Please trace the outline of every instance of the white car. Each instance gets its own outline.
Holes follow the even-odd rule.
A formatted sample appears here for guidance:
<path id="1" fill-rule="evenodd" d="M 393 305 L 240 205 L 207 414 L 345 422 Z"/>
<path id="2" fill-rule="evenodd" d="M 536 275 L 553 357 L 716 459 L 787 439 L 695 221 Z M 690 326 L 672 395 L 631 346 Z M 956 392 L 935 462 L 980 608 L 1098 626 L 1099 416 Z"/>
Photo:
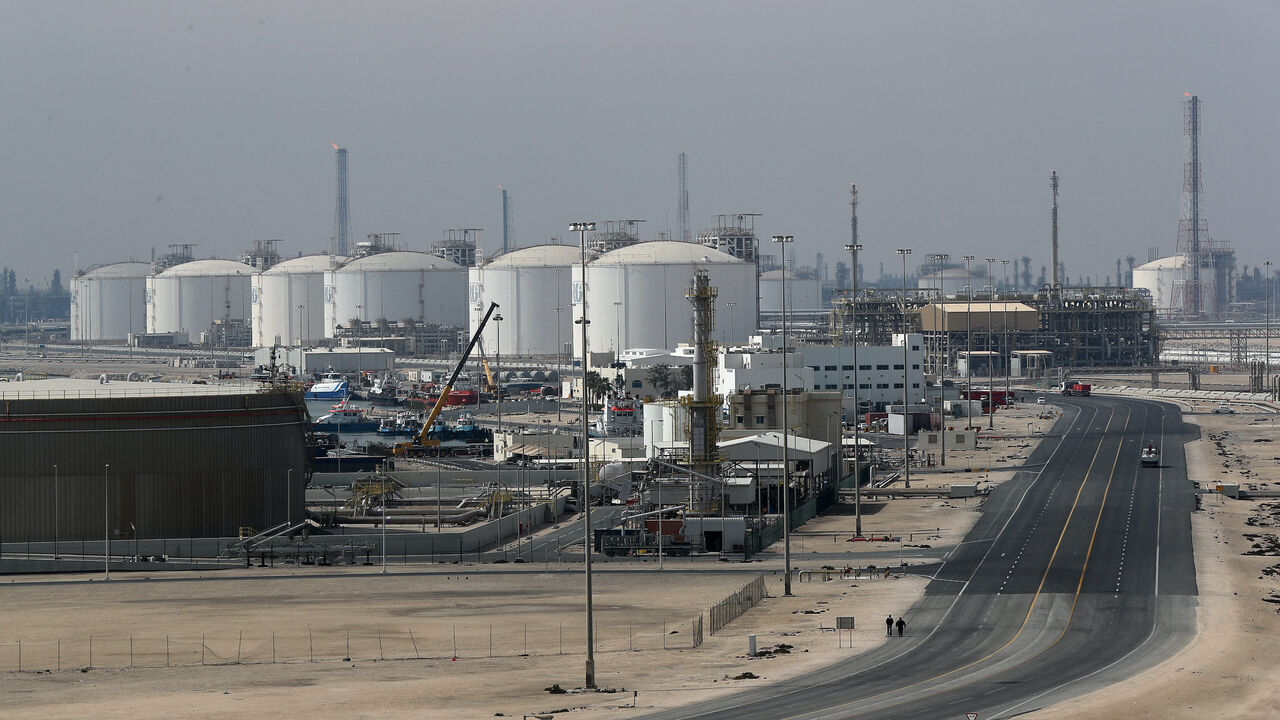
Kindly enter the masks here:
<path id="1" fill-rule="evenodd" d="M 1213 414 L 1235 414 L 1235 410 L 1229 406 L 1223 405 L 1218 407 L 1213 410 Z"/>
<path id="2" fill-rule="evenodd" d="M 1036 402 L 1041 405 L 1046 404 L 1046 397 L 1044 396 L 1038 396 Z"/>

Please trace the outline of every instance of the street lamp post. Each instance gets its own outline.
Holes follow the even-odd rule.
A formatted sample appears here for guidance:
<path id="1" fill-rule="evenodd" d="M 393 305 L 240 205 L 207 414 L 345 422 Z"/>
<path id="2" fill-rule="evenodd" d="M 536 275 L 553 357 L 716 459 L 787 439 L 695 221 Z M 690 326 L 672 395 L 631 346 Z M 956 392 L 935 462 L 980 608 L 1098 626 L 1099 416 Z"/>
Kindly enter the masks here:
<path id="1" fill-rule="evenodd" d="M 1006 403 L 1010 400 L 1011 349 L 1008 320 L 1008 302 L 1004 295 L 1008 290 L 1008 266 L 1011 260 L 1003 259 L 999 261 L 1003 265 L 1002 300 L 1004 349 L 1002 355 L 1002 360 L 1004 364 Z"/>
<path id="2" fill-rule="evenodd" d="M 556 269 L 556 305 L 555 309 L 556 315 L 556 369 L 558 386 L 556 395 L 557 415 L 557 423 L 561 422 L 561 394 L 564 384 L 562 373 L 562 360 L 563 344 L 561 336 L 562 322 L 561 314 L 563 310 L 560 294 L 561 288 L 561 269 Z"/>
<path id="3" fill-rule="evenodd" d="M 949 339 L 950 333 L 949 320 L 946 328 L 942 332 L 939 383 L 939 407 L 942 420 L 940 453 L 941 465 L 945 467 L 946 463 L 945 382 L 946 372 L 949 359 Z M 941 305 L 945 302 L 945 261 L 950 258 L 948 253 L 938 253 L 929 256 L 937 262 L 939 282 L 939 300 L 936 309 L 941 309 Z M 935 313 L 935 332 L 939 332 L 939 314 Z M 947 316 L 944 310 L 940 315 L 945 322 Z"/>
<path id="4" fill-rule="evenodd" d="M 1266 269 L 1266 295 L 1265 324 L 1264 361 L 1263 365 L 1264 369 L 1263 373 L 1266 392 L 1271 394 L 1271 381 L 1269 368 L 1270 354 L 1270 328 L 1271 306 L 1271 271 L 1272 261 L 1268 259 L 1263 262 Z"/>
<path id="5" fill-rule="evenodd" d="M 495 363 L 497 368 L 495 392 L 497 407 L 497 434 L 494 445 L 494 460 L 497 460 L 497 444 L 502 440 L 502 403 L 503 399 L 501 355 L 501 325 L 504 318 L 500 313 L 491 318 L 495 321 L 496 341 Z M 496 513 L 496 541 L 498 545 L 503 547 L 504 560 L 506 556 L 506 552 L 501 522 L 502 518 L 502 462 L 497 462 L 497 501 L 494 506 Z"/>
<path id="6" fill-rule="evenodd" d="M 786 262 L 785 253 L 786 245 L 795 241 L 792 235 L 773 235 L 772 241 L 779 244 L 782 269 L 782 387 L 783 395 L 782 418 L 782 487 L 784 551 L 784 596 L 791 596 L 790 506 L 789 436 L 788 390 L 788 351 L 786 285 Z"/>
<path id="7" fill-rule="evenodd" d="M 853 326 L 848 339 L 852 347 L 853 380 L 852 384 L 853 394 L 854 458 L 853 465 L 855 480 L 855 537 L 862 537 L 862 523 L 860 501 L 860 447 L 859 418 L 860 412 L 857 349 L 857 291 L 857 252 L 862 249 L 862 244 L 845 244 L 844 248 L 851 253 L 851 287 Z"/>
<path id="8" fill-rule="evenodd" d="M 909 380 L 908 337 L 909 331 L 907 293 L 907 256 L 912 252 L 910 248 L 899 248 L 896 252 L 901 256 L 903 272 L 902 301 L 902 333 L 903 357 L 903 430 L 904 488 L 910 488 L 910 468 L 908 402 Z"/>
<path id="9" fill-rule="evenodd" d="M 104 468 L 104 564 L 105 580 L 110 581 L 110 532 L 109 509 L 109 483 L 108 479 L 110 464 L 105 464 Z"/>
<path id="10" fill-rule="evenodd" d="M 994 258 L 985 258 L 988 265 L 989 292 L 987 302 L 988 308 L 987 343 L 988 375 L 988 389 L 987 396 L 988 402 L 989 428 L 994 429 L 995 402 L 994 404 L 993 359 L 992 303 L 995 293 L 993 269 Z"/>
<path id="11" fill-rule="evenodd" d="M 582 397 L 581 412 L 582 439 L 581 456 L 582 464 L 583 506 L 586 639 L 585 687 L 595 689 L 594 634 L 592 599 L 591 557 L 593 546 L 592 529 L 590 517 L 589 468 L 589 445 L 587 389 L 588 355 L 587 336 L 588 316 L 587 289 L 587 273 L 585 232 L 595 230 L 595 223 L 587 220 L 569 223 L 570 232 L 579 232 L 580 240 L 582 302 L 582 316 L 575 322 L 581 326 Z"/>
<path id="12" fill-rule="evenodd" d="M 975 256 L 971 255 L 963 255 L 964 262 L 965 260 L 967 275 L 966 342 L 966 371 L 965 375 L 966 399 L 966 431 L 972 424 L 972 337 L 971 319 L 972 313 L 972 278 L 971 263 Z"/>
<path id="13" fill-rule="evenodd" d="M 54 485 L 55 493 L 55 501 L 54 505 L 55 511 L 55 534 L 54 559 L 59 559 L 59 550 L 58 546 L 59 538 L 59 485 L 58 474 L 59 472 L 58 465 L 54 464 L 53 467 L 55 475 L 55 481 Z"/>

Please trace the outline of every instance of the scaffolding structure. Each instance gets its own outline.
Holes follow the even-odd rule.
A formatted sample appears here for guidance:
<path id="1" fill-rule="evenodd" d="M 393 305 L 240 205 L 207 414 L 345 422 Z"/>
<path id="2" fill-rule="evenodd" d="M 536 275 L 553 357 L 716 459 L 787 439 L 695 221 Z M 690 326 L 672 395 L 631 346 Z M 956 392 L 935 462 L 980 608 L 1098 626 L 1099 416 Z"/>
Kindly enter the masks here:
<path id="1" fill-rule="evenodd" d="M 688 423 L 686 430 L 690 445 L 689 469 L 706 476 L 716 476 L 719 471 L 719 414 L 724 399 L 712 392 L 714 385 L 713 373 L 718 355 L 714 335 L 714 306 L 718 291 L 710 285 L 708 271 L 698 270 L 685 294 L 693 307 L 694 351 L 692 393 L 681 398 L 681 404 L 685 406 Z"/>
<path id="2" fill-rule="evenodd" d="M 901 292 L 874 290 L 859 291 L 856 305 L 849 295 L 835 299 L 827 333 L 831 342 L 848 343 L 851 336 L 861 345 L 888 345 L 896 333 L 923 332 L 930 357 L 928 368 L 955 368 L 958 356 L 966 347 L 997 348 L 1003 357 L 1015 350 L 1044 350 L 1052 353 L 1054 367 L 1146 366 L 1158 361 L 1161 343 L 1155 309 L 1144 295 L 1124 288 L 1069 288 L 1053 293 L 974 292 L 972 299 L 974 317 L 981 317 L 989 303 L 1004 304 L 1022 303 L 1036 310 L 1037 321 L 1035 329 L 1006 329 L 999 309 L 989 326 L 984 321 L 972 327 L 922 331 L 921 309 L 939 297 L 936 289 L 907 291 L 907 316 L 903 316 Z M 947 299 L 951 303 L 966 303 L 969 295 L 956 294 Z"/>
<path id="3" fill-rule="evenodd" d="M 463 267 L 475 267 L 477 260 L 477 249 L 481 243 L 481 235 L 483 231 L 481 228 L 457 228 L 444 230 L 440 241 L 432 245 L 430 249 L 430 254 L 447 260 Z"/>
<path id="4" fill-rule="evenodd" d="M 1234 300 L 1235 254 L 1227 242 L 1215 240 L 1210 236 L 1202 202 L 1203 186 L 1200 157 L 1201 106 L 1199 97 L 1188 94 L 1184 106 L 1184 133 L 1185 149 L 1184 180 L 1178 227 L 1177 253 L 1185 258 L 1181 278 L 1175 281 L 1173 305 L 1185 319 L 1220 319 Z"/>

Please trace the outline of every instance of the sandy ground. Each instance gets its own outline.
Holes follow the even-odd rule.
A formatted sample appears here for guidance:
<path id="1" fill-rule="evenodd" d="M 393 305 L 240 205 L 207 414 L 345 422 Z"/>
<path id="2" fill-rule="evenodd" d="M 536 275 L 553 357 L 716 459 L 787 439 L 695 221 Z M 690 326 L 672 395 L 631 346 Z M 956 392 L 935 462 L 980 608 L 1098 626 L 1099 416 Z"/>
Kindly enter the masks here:
<path id="1" fill-rule="evenodd" d="M 571 717 L 630 717 L 758 684 L 786 680 L 889 641 L 882 635 L 885 614 L 905 615 L 928 581 L 910 574 L 844 578 L 823 568 L 864 567 L 895 554 L 910 565 L 925 545 L 949 544 L 961 539 L 978 517 L 980 501 L 923 498 L 864 501 L 864 534 L 900 537 L 902 542 L 851 542 L 855 518 L 847 505 L 811 521 L 793 536 L 794 597 L 782 597 L 780 546 L 746 564 L 709 559 L 669 560 L 661 573 L 654 562 L 600 562 L 595 577 L 597 683 L 616 692 L 548 694 L 554 684 L 571 691 L 582 684 L 585 653 L 580 565 L 561 572 L 534 567 L 449 565 L 396 567 L 385 577 L 376 568 L 240 570 L 202 576 L 171 576 L 107 584 L 88 578 L 12 578 L 1 589 L 7 630 L 0 630 L 0 716 L 7 718 L 253 717 L 291 707 L 343 718 L 487 718 L 571 710 Z M 1053 419 L 1034 403 L 999 416 L 992 450 L 951 456 L 949 468 L 978 467 L 968 472 L 913 471 L 913 488 L 967 481 L 995 483 L 1009 477 Z M 694 649 L 691 620 L 759 574 L 766 578 L 768 598 Z M 750 658 L 745 652 L 752 633 L 762 649 L 785 647 L 768 657 Z M 850 634 L 834 631 L 837 616 L 854 616 L 858 628 Z M 23 672 L 16 672 L 20 638 Z M 94 668 L 88 667 L 91 634 Z"/>
<path id="2" fill-rule="evenodd" d="M 1235 500 L 1206 493 L 1200 510 L 1192 515 L 1200 605 L 1197 615 L 1197 637 L 1186 649 L 1145 673 L 1099 692 L 1024 716 L 1039 720 L 1089 718 L 1127 720 L 1182 718 L 1274 719 L 1280 712 L 1280 669 L 1275 663 L 1280 646 L 1280 553 L 1275 540 L 1280 518 L 1280 503 L 1277 499 Z M 1280 490 L 1280 439 L 1273 434 L 1275 414 L 1240 405 L 1237 415 L 1215 415 L 1210 412 L 1218 403 L 1195 403 L 1185 419 L 1201 426 L 1202 438 L 1186 447 L 1190 478 L 1209 488 L 1224 480 L 1263 490 Z"/>

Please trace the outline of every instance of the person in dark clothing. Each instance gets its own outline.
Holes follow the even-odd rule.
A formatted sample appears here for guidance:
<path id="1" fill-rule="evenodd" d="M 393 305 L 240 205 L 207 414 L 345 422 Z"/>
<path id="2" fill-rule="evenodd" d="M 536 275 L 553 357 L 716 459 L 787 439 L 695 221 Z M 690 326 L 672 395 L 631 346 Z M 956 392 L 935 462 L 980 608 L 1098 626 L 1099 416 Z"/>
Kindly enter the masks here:
<path id="1" fill-rule="evenodd" d="M 904 633 L 905 626 L 905 622 L 900 616 L 896 622 L 897 631 L 898 637 L 903 637 Z"/>
<path id="2" fill-rule="evenodd" d="M 886 619 L 886 636 L 892 636 L 893 632 L 894 622 L 892 615 L 889 615 Z"/>

